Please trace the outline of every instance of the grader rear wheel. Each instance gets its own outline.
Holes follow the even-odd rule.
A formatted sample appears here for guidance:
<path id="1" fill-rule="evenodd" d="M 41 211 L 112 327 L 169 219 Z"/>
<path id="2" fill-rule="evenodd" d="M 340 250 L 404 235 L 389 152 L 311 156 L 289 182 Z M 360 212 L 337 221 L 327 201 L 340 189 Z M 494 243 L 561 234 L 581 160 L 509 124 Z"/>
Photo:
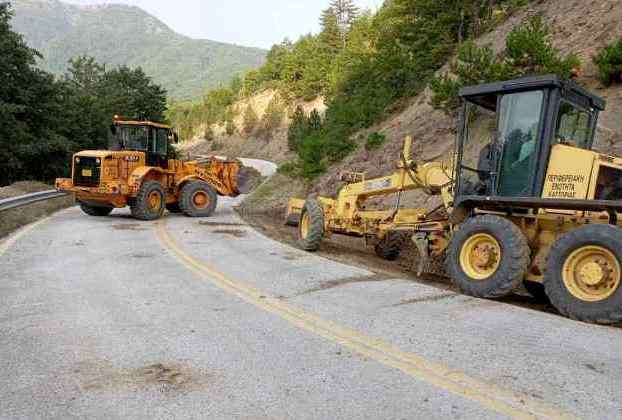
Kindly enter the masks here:
<path id="1" fill-rule="evenodd" d="M 523 280 L 529 266 L 530 258 L 530 249 L 524 235 L 517 226 L 508 220 L 497 216 L 485 215 L 473 218 L 461 225 L 451 241 L 447 260 L 447 271 L 455 285 L 465 294 L 482 298 L 496 298 L 506 296 L 519 286 Z"/>
<path id="2" fill-rule="evenodd" d="M 299 236 L 299 243 L 302 248 L 307 251 L 314 252 L 319 250 L 324 233 L 324 213 L 321 204 L 316 200 L 307 200 L 301 214 L 298 232 Z"/>
<path id="3" fill-rule="evenodd" d="M 547 260 L 544 285 L 551 302 L 561 313 L 574 319 L 594 323 L 609 324 L 622 321 L 622 270 L 620 262 L 622 258 L 622 232 L 619 228 L 607 225 L 589 225 L 577 229 L 563 236 L 553 245 Z"/>

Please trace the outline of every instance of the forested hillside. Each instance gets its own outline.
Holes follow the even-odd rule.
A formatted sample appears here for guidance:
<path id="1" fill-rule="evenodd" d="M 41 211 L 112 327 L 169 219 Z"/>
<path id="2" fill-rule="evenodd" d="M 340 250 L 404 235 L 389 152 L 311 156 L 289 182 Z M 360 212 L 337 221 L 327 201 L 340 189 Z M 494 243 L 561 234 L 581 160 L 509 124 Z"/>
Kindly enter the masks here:
<path id="1" fill-rule="evenodd" d="M 289 173 L 307 178 L 317 177 L 331 165 L 341 160 L 355 149 L 356 145 L 351 136 L 359 130 L 368 128 L 402 106 L 405 100 L 418 94 L 425 88 L 433 75 L 455 52 L 458 46 L 486 32 L 509 17 L 516 9 L 528 2 L 521 0 L 451 0 L 440 2 L 433 0 L 387 0 L 377 13 L 357 9 L 351 0 L 334 0 L 319 18 L 321 23 L 321 33 L 305 35 L 295 42 L 287 40 L 273 47 L 268 54 L 266 65 L 245 74 L 243 78 L 234 80 L 228 88 L 208 92 L 202 102 L 176 105 L 169 114 L 176 125 L 184 128 L 185 137 L 199 133 L 196 128 L 216 123 L 229 124 L 236 116 L 232 104 L 238 99 L 251 96 L 268 88 L 277 89 L 286 103 L 290 105 L 289 116 L 295 115 L 291 105 L 297 101 L 324 97 L 328 107 L 321 123 L 292 134 L 289 143 L 295 158 L 284 167 Z M 376 136 L 370 140 L 371 147 L 382 142 L 382 136 Z M 226 138 L 218 140 L 226 143 Z"/>
<path id="2" fill-rule="evenodd" d="M 0 172 L 0 187 L 16 181 L 31 180 L 50 182 L 56 177 L 68 175 L 72 154 L 81 150 L 107 148 L 108 130 L 113 115 L 118 114 L 130 118 L 145 118 L 157 121 L 163 120 L 166 107 L 166 91 L 150 79 L 140 67 L 133 69 L 125 66 L 105 68 L 90 57 L 78 57 L 71 61 L 66 77 L 57 78 L 35 66 L 42 55 L 28 45 L 21 35 L 11 30 L 12 11 L 9 4 L 0 2 L 0 96 L 0 160 L 2 164 Z"/>
<path id="3" fill-rule="evenodd" d="M 98 6 L 80 6 L 70 5 L 57 0 L 12 0 L 16 12 L 12 24 L 15 30 L 24 35 L 28 44 L 43 54 L 41 65 L 43 69 L 57 75 L 63 75 L 67 69 L 69 60 L 80 55 L 90 55 L 99 62 L 111 66 L 126 65 L 130 67 L 140 66 L 157 83 L 166 88 L 172 98 L 189 99 L 200 97 L 206 88 L 215 88 L 224 83 L 228 83 L 232 76 L 260 66 L 265 60 L 266 51 L 206 40 L 194 40 L 176 33 L 160 21 L 139 8 L 115 4 Z"/>
<path id="4" fill-rule="evenodd" d="M 601 116 L 595 147 L 602 152 L 622 154 L 622 120 L 618 117 L 622 99 L 622 5 L 618 0 L 580 0 L 489 1 L 458 0 L 445 2 L 422 0 L 388 0 L 375 15 L 351 8 L 351 2 L 340 0 L 322 14 L 322 33 L 303 37 L 295 43 L 285 42 L 273 47 L 264 66 L 247 74 L 228 89 L 220 89 L 234 106 L 219 106 L 222 111 L 217 117 L 237 121 L 250 110 L 239 107 L 266 89 L 276 89 L 288 103 L 289 135 L 266 140 L 266 149 L 277 149 L 270 141 L 281 142 L 291 149 L 289 155 L 277 154 L 281 174 L 260 192 L 261 200 L 251 200 L 248 205 L 271 211 L 285 204 L 288 197 L 313 192 L 332 195 L 342 185 L 338 175 L 345 170 L 364 172 L 371 177 L 392 171 L 405 135 L 414 136 L 417 161 L 435 160 L 449 157 L 456 133 L 456 93 L 461 86 L 536 74 L 554 73 L 564 78 L 571 77 L 608 101 L 608 110 Z M 244 134 L 243 126 L 234 124 L 231 135 L 219 135 L 210 143 L 220 152 L 249 150 L 252 158 L 257 143 L 269 137 Z M 205 122 L 214 122 L 213 116 L 204 113 L 214 109 L 212 99 L 217 92 L 211 91 L 202 103 L 176 107 L 176 118 L 188 127 L 204 127 Z M 327 107 L 319 123 L 309 112 L 296 112 L 297 102 L 317 96 L 324 99 Z M 190 150 L 203 150 L 210 142 L 195 140 Z M 425 198 L 414 194 L 410 203 L 420 205 Z M 234 139 L 235 148 L 227 148 L 228 139 Z M 246 150 L 240 143 L 239 137 L 246 137 Z M 194 135 L 203 136 L 201 130 L 195 130 Z"/>

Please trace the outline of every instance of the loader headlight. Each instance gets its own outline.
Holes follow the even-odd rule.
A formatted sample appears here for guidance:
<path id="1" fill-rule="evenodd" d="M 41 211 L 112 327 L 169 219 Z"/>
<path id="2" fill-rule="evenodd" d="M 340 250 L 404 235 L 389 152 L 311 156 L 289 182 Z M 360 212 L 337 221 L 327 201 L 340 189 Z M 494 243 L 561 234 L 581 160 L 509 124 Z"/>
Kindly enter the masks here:
<path id="1" fill-rule="evenodd" d="M 78 157 L 76 157 L 75 160 L 76 163 L 80 163 L 80 158 Z"/>
<path id="2" fill-rule="evenodd" d="M 99 158 L 96 159 L 96 164 L 99 164 L 97 165 L 101 164 L 101 159 Z"/>

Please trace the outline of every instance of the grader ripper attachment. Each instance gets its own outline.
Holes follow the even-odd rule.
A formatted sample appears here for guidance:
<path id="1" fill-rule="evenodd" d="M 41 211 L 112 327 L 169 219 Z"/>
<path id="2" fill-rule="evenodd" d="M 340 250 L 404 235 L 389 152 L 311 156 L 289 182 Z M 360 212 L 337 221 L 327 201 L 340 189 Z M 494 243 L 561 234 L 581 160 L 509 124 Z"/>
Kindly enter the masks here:
<path id="1" fill-rule="evenodd" d="M 583 321 L 606 324 L 622 322 L 622 159 L 591 151 L 599 114 L 605 107 L 605 101 L 571 82 L 552 76 L 541 76 L 469 87 L 460 92 L 463 104 L 452 164 L 435 163 L 417 164 L 410 157 L 412 141 L 408 138 L 396 172 L 390 176 L 366 181 L 363 174 L 349 177 L 336 199 L 322 197 L 305 200 L 293 199 L 289 205 L 287 219 L 290 224 L 298 223 L 299 241 L 304 249 L 312 251 L 319 249 L 322 237 L 328 234 L 356 235 L 375 241 L 377 255 L 394 260 L 410 237 L 424 260 L 435 257 L 444 259 L 447 274 L 463 293 L 482 298 L 498 298 L 509 294 L 523 284 L 534 297 L 547 298 L 563 315 Z M 401 194 L 414 188 L 442 196 L 442 210 L 430 213 L 422 209 L 401 208 Z M 370 196 L 397 195 L 395 208 L 384 211 L 366 211 L 362 205 Z"/>
<path id="2" fill-rule="evenodd" d="M 73 193 L 85 213 L 91 216 L 105 216 L 110 214 L 114 208 L 130 207 L 134 217 L 141 220 L 153 220 L 162 216 L 165 209 L 175 213 L 182 212 L 189 217 L 209 217 L 216 209 L 218 196 L 235 197 L 246 192 L 252 173 L 237 160 L 224 160 L 213 158 L 201 163 L 195 161 L 185 162 L 172 158 L 171 142 L 176 140 L 176 136 L 168 126 L 146 121 L 124 121 L 115 117 L 111 130 L 110 150 L 100 151 L 84 151 L 73 155 L 72 178 L 55 180 L 58 191 Z"/>

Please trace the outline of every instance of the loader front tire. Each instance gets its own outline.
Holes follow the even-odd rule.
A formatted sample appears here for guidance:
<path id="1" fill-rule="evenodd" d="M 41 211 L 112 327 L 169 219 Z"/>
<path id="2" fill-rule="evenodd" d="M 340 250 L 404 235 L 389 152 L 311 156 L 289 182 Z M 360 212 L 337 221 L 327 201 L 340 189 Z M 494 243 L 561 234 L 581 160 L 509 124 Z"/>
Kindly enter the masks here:
<path id="1" fill-rule="evenodd" d="M 553 245 L 547 258 L 544 281 L 545 290 L 553 306 L 563 315 L 579 321 L 602 324 L 610 324 L 622 322 L 622 229 L 613 226 L 593 224 L 578 228 L 564 235 Z"/>
<path id="2" fill-rule="evenodd" d="M 165 207 L 166 195 L 164 189 L 160 183 L 156 181 L 145 181 L 141 186 L 131 208 L 131 212 L 134 218 L 145 221 L 157 220 L 163 215 Z"/>
<path id="3" fill-rule="evenodd" d="M 216 192 L 209 183 L 202 181 L 192 181 L 184 186 L 181 190 L 179 204 L 180 208 L 185 215 L 189 217 L 208 217 L 212 216 L 216 209 L 218 201 L 218 196 Z"/>
<path id="4" fill-rule="evenodd" d="M 307 251 L 314 252 L 319 250 L 324 233 L 324 213 L 321 204 L 316 200 L 311 199 L 306 202 L 302 211 L 298 228 L 299 238 L 299 243 L 302 249 Z"/>
<path id="5" fill-rule="evenodd" d="M 508 220 L 498 216 L 490 215 L 485 215 L 472 218 L 463 223 L 455 233 L 451 241 L 447 261 L 447 271 L 455 286 L 464 294 L 480 298 L 498 298 L 508 295 L 522 283 L 530 263 L 530 250 L 526 237 L 517 226 Z"/>
<path id="6" fill-rule="evenodd" d="M 86 214 L 90 216 L 97 217 L 104 217 L 109 215 L 113 211 L 113 207 L 106 207 L 92 206 L 81 202 L 80 206 L 81 210 Z"/>

